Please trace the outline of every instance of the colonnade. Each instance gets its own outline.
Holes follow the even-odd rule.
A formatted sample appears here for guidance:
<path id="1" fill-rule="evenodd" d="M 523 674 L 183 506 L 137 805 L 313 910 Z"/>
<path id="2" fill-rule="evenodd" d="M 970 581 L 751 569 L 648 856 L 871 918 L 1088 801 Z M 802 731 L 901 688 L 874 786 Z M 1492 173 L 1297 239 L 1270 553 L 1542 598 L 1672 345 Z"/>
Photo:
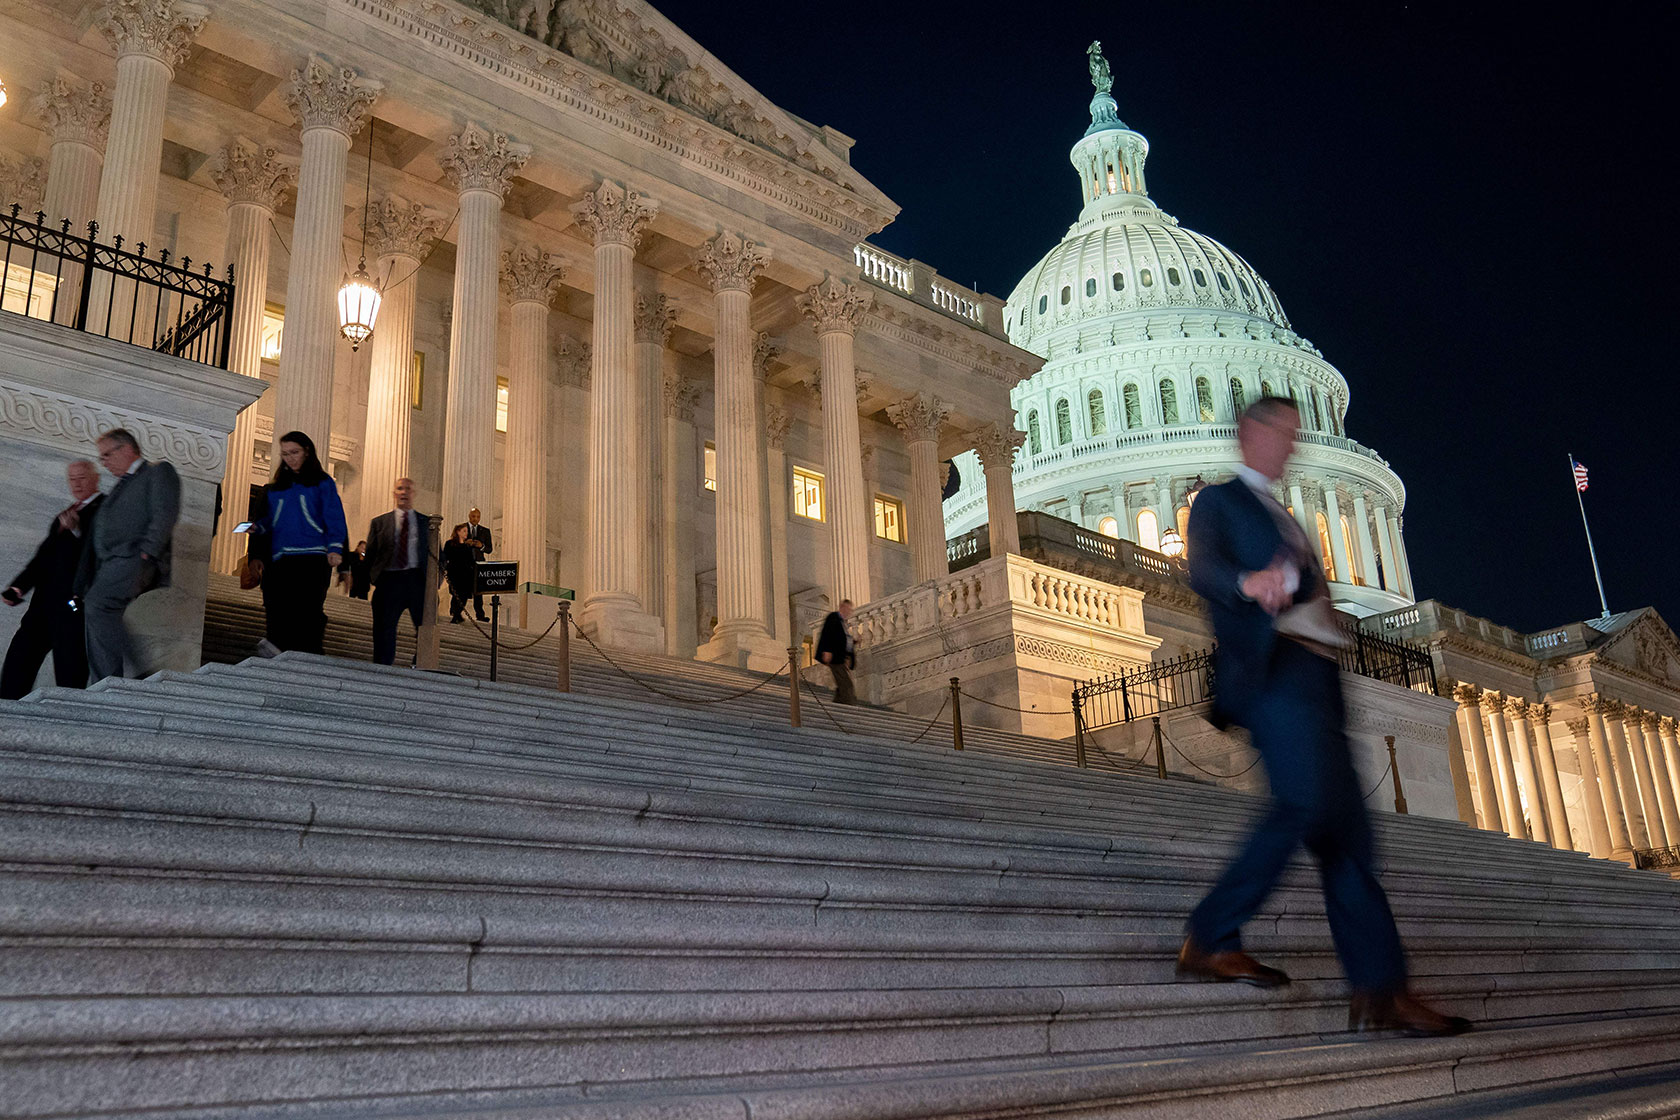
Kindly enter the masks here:
<path id="1" fill-rule="evenodd" d="M 1680 820 L 1676 792 L 1680 787 L 1680 758 L 1676 743 L 1676 721 L 1593 693 L 1579 700 L 1580 716 L 1566 719 L 1580 779 L 1579 827 L 1593 856 L 1632 862 L 1635 850 L 1680 846 Z M 1530 702 L 1462 682 L 1451 693 L 1459 704 L 1460 735 L 1470 758 L 1471 791 L 1479 825 L 1568 850 L 1574 847 L 1563 793 L 1551 731 L 1554 710 L 1550 704 Z"/>

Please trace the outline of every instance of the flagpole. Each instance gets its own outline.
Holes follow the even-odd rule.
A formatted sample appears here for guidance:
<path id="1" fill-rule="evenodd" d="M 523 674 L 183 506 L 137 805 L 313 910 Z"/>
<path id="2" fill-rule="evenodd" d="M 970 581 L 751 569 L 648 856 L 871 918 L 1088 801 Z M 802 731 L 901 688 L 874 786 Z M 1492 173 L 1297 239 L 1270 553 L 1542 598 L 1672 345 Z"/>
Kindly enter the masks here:
<path id="1" fill-rule="evenodd" d="M 1576 492 L 1585 532 L 1595 579 L 1601 602 L 1602 618 L 1608 619 L 1610 616 L 1604 591 L 1599 567 L 1585 511 L 1581 487 L 1576 483 L 1574 475 L 1576 463 L 1571 452 L 1569 455 L 1571 480 Z"/>

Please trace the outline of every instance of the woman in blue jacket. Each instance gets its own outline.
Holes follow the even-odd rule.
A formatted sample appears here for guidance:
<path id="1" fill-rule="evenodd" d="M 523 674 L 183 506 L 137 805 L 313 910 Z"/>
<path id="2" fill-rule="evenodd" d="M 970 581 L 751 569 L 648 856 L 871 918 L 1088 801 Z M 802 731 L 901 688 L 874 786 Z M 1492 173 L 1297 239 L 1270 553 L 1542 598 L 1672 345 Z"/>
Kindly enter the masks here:
<path id="1" fill-rule="evenodd" d="M 254 522 L 250 546 L 250 561 L 260 575 L 266 618 L 266 637 L 258 644 L 258 652 L 269 657 L 287 649 L 322 654 L 326 617 L 322 606 L 333 575 L 346 550 L 346 517 L 333 480 L 323 469 L 311 438 L 299 431 L 289 431 L 278 440 L 280 464 L 271 482 L 264 489 L 266 508 Z"/>

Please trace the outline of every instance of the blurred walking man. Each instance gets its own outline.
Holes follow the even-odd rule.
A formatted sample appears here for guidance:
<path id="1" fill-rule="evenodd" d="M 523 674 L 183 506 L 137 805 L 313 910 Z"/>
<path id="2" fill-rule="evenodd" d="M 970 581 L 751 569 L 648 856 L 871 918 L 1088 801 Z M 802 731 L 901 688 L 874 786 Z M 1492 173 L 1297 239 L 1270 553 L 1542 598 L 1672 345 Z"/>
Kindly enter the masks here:
<path id="1" fill-rule="evenodd" d="M 87 544 L 101 499 L 97 466 L 84 458 L 70 463 L 66 475 L 73 503 L 57 515 L 31 561 L 0 594 L 6 605 L 17 607 L 32 590 L 34 595 L 8 650 L 0 676 L 0 699 L 18 699 L 33 689 L 38 672 L 49 651 L 53 657 L 55 682 L 62 687 L 83 688 L 89 683 L 83 619 L 70 602 L 82 550 Z"/>

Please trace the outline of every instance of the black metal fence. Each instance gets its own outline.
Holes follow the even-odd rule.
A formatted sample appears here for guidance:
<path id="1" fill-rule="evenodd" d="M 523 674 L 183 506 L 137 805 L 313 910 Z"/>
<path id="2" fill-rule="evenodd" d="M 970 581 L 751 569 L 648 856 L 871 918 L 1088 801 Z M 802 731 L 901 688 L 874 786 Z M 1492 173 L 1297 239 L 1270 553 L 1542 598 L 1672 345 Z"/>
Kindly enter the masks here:
<path id="1" fill-rule="evenodd" d="M 149 258 L 144 241 L 129 250 L 120 235 L 109 244 L 99 244 L 97 223 L 88 223 L 86 238 L 73 234 L 68 220 L 56 227 L 44 224 L 45 214 L 23 215 L 16 203 L 0 215 L 0 246 L 5 252 L 0 272 L 0 309 L 44 320 L 220 368 L 227 367 L 234 283 L 231 266 L 220 280 L 209 263 L 195 273 L 190 257 L 172 263 L 167 249 Z"/>
<path id="2" fill-rule="evenodd" d="M 1354 625 L 1343 624 L 1342 629 L 1351 644 L 1338 652 L 1338 662 L 1342 670 L 1402 687 L 1432 693 L 1436 692 L 1437 681 L 1433 660 L 1427 648 L 1398 639 L 1386 638 Z"/>

